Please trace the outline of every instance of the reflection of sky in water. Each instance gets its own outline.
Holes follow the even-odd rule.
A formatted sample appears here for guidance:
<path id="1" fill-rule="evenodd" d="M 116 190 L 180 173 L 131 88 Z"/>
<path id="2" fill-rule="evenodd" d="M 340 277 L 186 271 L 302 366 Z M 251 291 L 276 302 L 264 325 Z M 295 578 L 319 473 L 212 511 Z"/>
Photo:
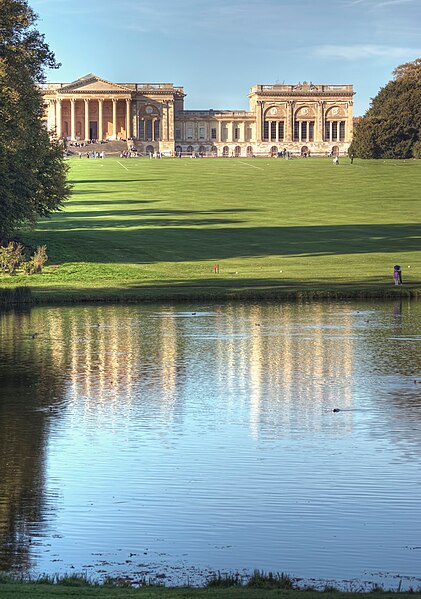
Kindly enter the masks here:
<path id="1" fill-rule="evenodd" d="M 0 567 L 48 572 L 88 570 L 90 574 L 128 573 L 134 576 L 166 574 L 171 582 L 186 582 L 186 576 L 198 577 L 195 568 L 228 570 L 262 568 L 304 577 L 371 579 L 374 572 L 417 576 L 421 530 L 418 512 L 420 498 L 421 384 L 413 382 L 420 376 L 420 304 L 346 304 L 297 305 L 157 306 L 41 308 L 22 314 L 7 314 L 0 316 L 0 477 L 4 487 L 0 499 Z"/>

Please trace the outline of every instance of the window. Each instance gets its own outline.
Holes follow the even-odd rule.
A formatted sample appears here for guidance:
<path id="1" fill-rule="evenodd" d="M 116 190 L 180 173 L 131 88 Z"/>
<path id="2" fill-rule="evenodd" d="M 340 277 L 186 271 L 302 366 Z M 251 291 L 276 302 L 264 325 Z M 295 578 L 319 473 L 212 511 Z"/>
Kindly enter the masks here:
<path id="1" fill-rule="evenodd" d="M 246 151 L 247 157 L 253 157 L 253 150 L 252 146 L 248 146 Z"/>
<path id="2" fill-rule="evenodd" d="M 274 140 L 276 139 L 276 135 L 277 123 L 278 122 L 274 121 L 271 124 L 271 139 Z"/>
<path id="3" fill-rule="evenodd" d="M 229 155 L 229 150 L 228 146 L 224 146 L 223 149 L 223 157 L 228 157 Z"/>
<path id="4" fill-rule="evenodd" d="M 309 129 L 308 138 L 309 141 L 314 141 L 314 121 L 310 121 L 308 125 L 309 125 Z"/>
<path id="5" fill-rule="evenodd" d="M 308 140 L 307 139 L 307 122 L 305 121 L 304 120 L 301 124 L 301 139 L 304 141 Z"/>
<path id="6" fill-rule="evenodd" d="M 269 138 L 269 124 L 266 120 L 264 123 L 263 138 L 263 140 L 267 141 Z"/>
<path id="7" fill-rule="evenodd" d="M 199 127 L 199 139 L 204 139 L 205 137 L 205 127 Z"/>
<path id="8" fill-rule="evenodd" d="M 337 140 L 338 138 L 338 123 L 337 121 L 333 121 L 332 124 L 332 140 Z"/>
<path id="9" fill-rule="evenodd" d="M 299 139 L 299 131 L 300 123 L 299 121 L 295 121 L 294 124 L 294 141 L 298 141 Z"/>
<path id="10" fill-rule="evenodd" d="M 145 140 L 145 122 L 142 120 L 140 120 L 139 125 L 139 133 L 138 138 L 141 140 Z"/>
<path id="11" fill-rule="evenodd" d="M 145 126 L 146 132 L 145 130 L 146 136 L 146 140 L 150 141 L 151 139 L 152 141 L 152 121 L 150 120 L 146 120 L 145 122 L 146 128 Z"/>
<path id="12" fill-rule="evenodd" d="M 282 141 L 284 138 L 284 121 L 280 121 L 278 124 L 278 139 Z"/>
<path id="13" fill-rule="evenodd" d="M 325 122 L 325 140 L 328 141 L 330 140 L 330 122 L 326 121 L 328 122 Z"/>
<path id="14" fill-rule="evenodd" d="M 190 144 L 187 148 L 187 152 L 188 154 L 192 154 L 193 152 L 193 146 L 191 145 Z"/>
<path id="15" fill-rule="evenodd" d="M 187 139 L 192 139 L 193 137 L 193 128 L 191 127 L 187 127 Z"/>
<path id="16" fill-rule="evenodd" d="M 211 131 L 211 138 L 212 140 L 216 140 L 217 136 L 216 128 L 212 128 Z"/>
<path id="17" fill-rule="evenodd" d="M 154 140 L 159 140 L 160 134 L 160 122 L 157 118 L 154 123 Z"/>
<path id="18" fill-rule="evenodd" d="M 235 140 L 239 140 L 240 136 L 240 129 L 238 128 L 234 128 L 234 138 Z"/>
<path id="19" fill-rule="evenodd" d="M 211 153 L 213 157 L 217 157 L 218 150 L 217 149 L 215 146 L 212 146 L 211 151 Z"/>
<path id="20" fill-rule="evenodd" d="M 340 141 L 344 141 L 345 139 L 345 122 L 343 121 L 340 122 L 339 131 L 339 137 Z"/>
<path id="21" fill-rule="evenodd" d="M 236 146 L 235 149 L 234 154 L 235 152 L 235 157 L 240 157 L 241 155 L 241 148 L 240 146 Z"/>
<path id="22" fill-rule="evenodd" d="M 175 139 L 177 139 L 177 140 L 181 139 L 181 131 L 180 129 L 176 129 L 175 132 Z"/>

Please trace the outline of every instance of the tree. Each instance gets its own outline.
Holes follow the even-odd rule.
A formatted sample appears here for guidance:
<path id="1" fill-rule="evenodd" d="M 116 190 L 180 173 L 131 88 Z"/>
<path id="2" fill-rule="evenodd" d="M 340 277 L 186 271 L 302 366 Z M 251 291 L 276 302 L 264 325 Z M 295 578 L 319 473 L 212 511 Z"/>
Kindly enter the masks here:
<path id="1" fill-rule="evenodd" d="M 45 81 L 44 69 L 58 67 L 53 54 L 44 40 L 44 36 L 33 27 L 38 17 L 28 5 L 27 0 L 0 0 L 0 240 L 14 233 L 23 225 L 32 224 L 41 216 L 46 216 L 60 208 L 71 191 L 66 181 L 67 166 L 64 161 L 62 148 L 58 142 L 51 139 L 42 122 L 44 109 L 40 85 Z"/>
<path id="2" fill-rule="evenodd" d="M 421 59 L 417 59 L 413 62 L 400 65 L 393 71 L 394 79 L 381 89 L 377 95 L 372 101 L 369 109 L 360 122 L 356 124 L 350 152 L 363 158 L 409 158 L 418 156 L 421 139 Z"/>

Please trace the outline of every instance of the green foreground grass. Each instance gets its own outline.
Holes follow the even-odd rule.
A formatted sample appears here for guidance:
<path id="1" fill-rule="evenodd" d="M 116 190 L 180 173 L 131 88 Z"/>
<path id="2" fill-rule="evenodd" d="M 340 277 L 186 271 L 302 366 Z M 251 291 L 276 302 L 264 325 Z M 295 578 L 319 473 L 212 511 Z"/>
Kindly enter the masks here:
<path id="1" fill-rule="evenodd" d="M 23 597 L 29 599 L 57 599 L 73 597 L 107 599 L 224 599 L 281 599 L 367 599 L 373 597 L 373 593 L 354 593 L 306 591 L 275 589 L 260 589 L 236 587 L 218 588 L 171 588 L 146 587 L 138 589 L 95 586 L 83 586 L 49 585 L 24 583 L 0 584 L 0 594 L 3 599 L 19 599 Z M 414 599 L 420 593 L 403 593 L 381 592 L 382 599 Z"/>
<path id="2" fill-rule="evenodd" d="M 246 159 L 162 160 L 109 158 L 99 160 L 69 159 L 73 195 L 63 211 L 39 222 L 35 230 L 21 236 L 29 246 L 47 245 L 50 262 L 42 275 L 0 276 L 0 288 L 29 286 L 36 301 L 199 299 L 203 298 L 348 297 L 392 297 L 397 294 L 421 296 L 420 207 L 421 161 L 355 161 L 352 166 L 345 157 L 336 168 L 329 159 Z M 402 264 L 404 281 L 403 288 L 393 288 L 392 273 L 394 263 Z M 213 273 L 214 263 L 219 264 L 220 274 Z"/>

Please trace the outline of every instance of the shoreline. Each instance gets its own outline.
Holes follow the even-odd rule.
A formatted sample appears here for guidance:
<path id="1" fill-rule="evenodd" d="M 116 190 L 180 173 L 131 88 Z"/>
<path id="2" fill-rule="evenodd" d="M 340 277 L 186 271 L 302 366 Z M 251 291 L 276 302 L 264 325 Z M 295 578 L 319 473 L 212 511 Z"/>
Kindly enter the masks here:
<path id="1" fill-rule="evenodd" d="M 421 287 L 411 285 L 398 287 L 392 286 L 358 286 L 344 285 L 343 287 L 327 286 L 323 288 L 306 285 L 299 287 L 272 287 L 268 286 L 236 288 L 230 287 L 201 287 L 192 285 L 184 288 L 151 286 L 133 289 L 100 289 L 80 290 L 76 289 L 32 288 L 28 286 L 8 287 L 0 287 L 0 308 L 46 305 L 66 305 L 94 303 L 119 304 L 166 302 L 230 301 L 237 302 L 272 301 L 291 302 L 309 301 L 396 300 L 421 300 Z"/>

